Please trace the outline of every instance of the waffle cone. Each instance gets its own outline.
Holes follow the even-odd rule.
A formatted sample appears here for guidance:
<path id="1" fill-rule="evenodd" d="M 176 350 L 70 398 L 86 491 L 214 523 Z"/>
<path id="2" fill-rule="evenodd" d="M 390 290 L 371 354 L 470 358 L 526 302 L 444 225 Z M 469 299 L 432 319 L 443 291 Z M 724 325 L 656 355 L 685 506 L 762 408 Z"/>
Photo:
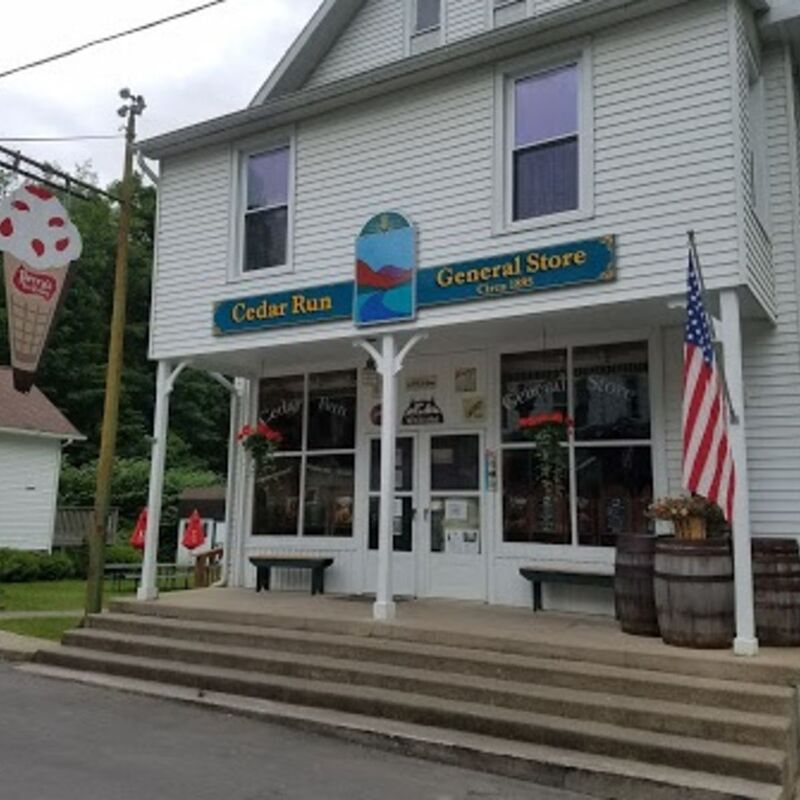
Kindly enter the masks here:
<path id="1" fill-rule="evenodd" d="M 69 269 L 69 264 L 49 269 L 45 271 L 33 269 L 29 265 L 6 252 L 4 256 L 4 272 L 9 331 L 9 342 L 15 387 L 21 391 L 29 391 L 54 320 L 61 301 Z"/>

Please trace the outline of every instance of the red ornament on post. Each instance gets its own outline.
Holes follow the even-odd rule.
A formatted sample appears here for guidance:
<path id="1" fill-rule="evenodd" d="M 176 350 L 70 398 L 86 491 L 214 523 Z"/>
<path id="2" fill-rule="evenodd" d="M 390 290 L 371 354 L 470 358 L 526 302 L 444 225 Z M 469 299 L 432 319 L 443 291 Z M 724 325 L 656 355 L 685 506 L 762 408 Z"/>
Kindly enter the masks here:
<path id="1" fill-rule="evenodd" d="M 201 518 L 196 508 L 190 516 L 183 535 L 181 543 L 185 548 L 191 551 L 203 545 L 205 541 L 205 535 Z"/>
<path id="2" fill-rule="evenodd" d="M 132 535 L 129 541 L 132 547 L 140 550 L 144 550 L 147 521 L 147 508 L 143 508 L 140 513 L 138 518 Z"/>

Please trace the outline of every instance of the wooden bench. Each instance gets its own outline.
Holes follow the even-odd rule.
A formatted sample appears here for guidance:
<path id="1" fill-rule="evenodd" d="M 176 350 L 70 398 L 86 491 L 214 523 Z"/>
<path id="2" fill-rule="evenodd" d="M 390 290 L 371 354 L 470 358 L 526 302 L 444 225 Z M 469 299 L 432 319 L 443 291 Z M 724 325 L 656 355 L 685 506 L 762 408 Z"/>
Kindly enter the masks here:
<path id="1" fill-rule="evenodd" d="M 536 567 L 522 567 L 519 571 L 521 576 L 532 583 L 533 607 L 534 612 L 541 610 L 542 606 L 542 583 L 557 583 L 577 585 L 593 585 L 613 588 L 614 582 L 614 576 L 610 574 L 558 568 Z"/>
<path id="2" fill-rule="evenodd" d="M 256 568 L 256 592 L 270 590 L 271 568 L 276 567 L 307 569 L 311 570 L 311 594 L 324 594 L 324 571 L 334 563 L 333 557 L 304 556 L 297 554 L 276 554 L 272 555 L 253 556 L 249 558 L 250 563 Z"/>

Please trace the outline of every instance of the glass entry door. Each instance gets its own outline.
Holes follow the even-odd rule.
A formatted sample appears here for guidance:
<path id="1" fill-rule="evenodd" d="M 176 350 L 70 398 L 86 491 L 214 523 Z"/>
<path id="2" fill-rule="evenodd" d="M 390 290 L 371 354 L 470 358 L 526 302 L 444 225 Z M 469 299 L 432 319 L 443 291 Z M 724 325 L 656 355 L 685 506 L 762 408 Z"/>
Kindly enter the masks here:
<path id="1" fill-rule="evenodd" d="M 483 534 L 482 437 L 477 433 L 459 433 L 455 434 L 430 434 L 424 438 L 423 469 L 423 538 L 426 542 L 426 595 L 436 597 L 449 597 L 465 599 L 486 599 L 486 573 Z"/>
<path id="2" fill-rule="evenodd" d="M 416 488 L 417 484 L 416 475 L 417 468 L 415 440 L 413 436 L 397 436 L 396 444 L 395 486 L 393 528 L 393 590 L 396 595 L 416 596 L 418 592 L 415 556 L 416 509 L 417 505 Z M 370 440 L 370 450 L 367 570 L 366 580 L 368 591 L 375 592 L 377 583 L 380 493 L 380 472 L 381 442 L 378 438 Z"/>

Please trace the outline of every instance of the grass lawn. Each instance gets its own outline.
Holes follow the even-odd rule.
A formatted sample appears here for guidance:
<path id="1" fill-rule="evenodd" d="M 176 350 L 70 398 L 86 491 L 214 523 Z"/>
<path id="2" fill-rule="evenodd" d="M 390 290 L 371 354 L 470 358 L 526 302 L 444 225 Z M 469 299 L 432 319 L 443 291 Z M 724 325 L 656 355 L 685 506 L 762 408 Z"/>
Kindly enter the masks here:
<path id="1" fill-rule="evenodd" d="M 60 640 L 64 632 L 74 627 L 79 623 L 81 618 L 77 616 L 73 617 L 43 617 L 8 619 L 0 619 L 0 630 L 26 636 L 58 641 Z"/>
<path id="2" fill-rule="evenodd" d="M 86 586 L 85 580 L 75 579 L 58 581 L 21 583 L 8 583 L 0 585 L 0 611 L 64 611 L 79 610 L 84 607 Z M 131 594 L 136 590 L 132 582 L 128 582 L 122 593 Z M 110 595 L 109 586 L 105 586 L 104 598 L 108 600 Z"/>

